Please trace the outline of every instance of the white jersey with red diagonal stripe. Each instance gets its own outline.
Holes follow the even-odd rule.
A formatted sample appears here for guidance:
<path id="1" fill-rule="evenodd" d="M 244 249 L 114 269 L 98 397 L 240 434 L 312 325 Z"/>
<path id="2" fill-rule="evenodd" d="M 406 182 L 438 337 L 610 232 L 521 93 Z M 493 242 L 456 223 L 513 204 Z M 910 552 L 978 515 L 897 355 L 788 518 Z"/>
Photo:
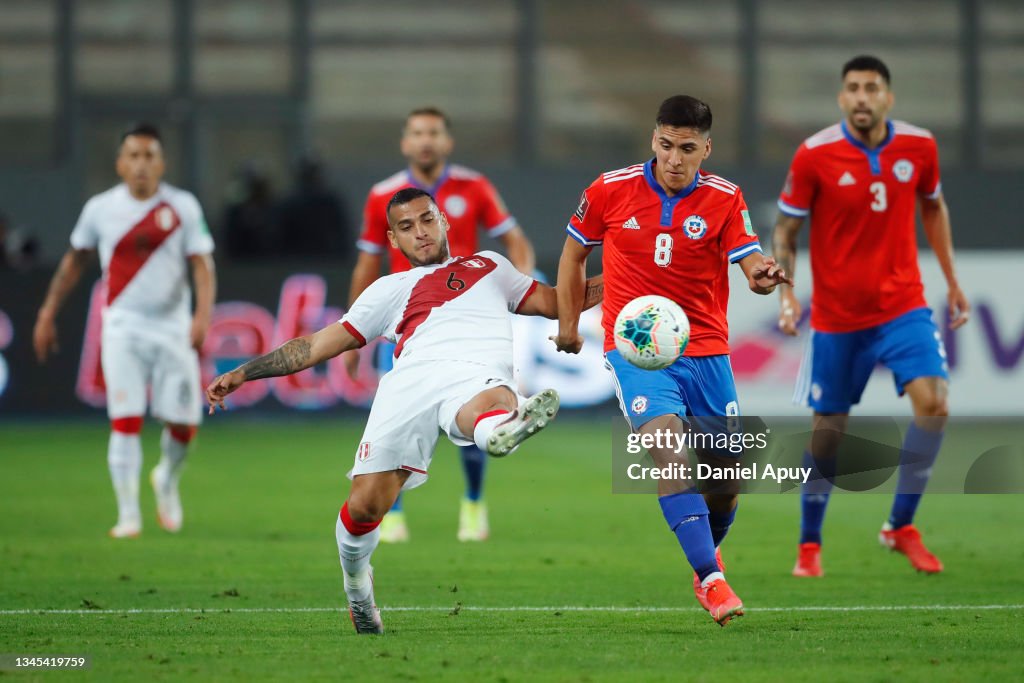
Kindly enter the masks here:
<path id="1" fill-rule="evenodd" d="M 506 258 L 492 251 L 483 251 L 471 256 L 452 257 L 442 263 L 418 267 L 378 279 L 361 294 L 340 322 L 355 336 L 365 342 L 381 335 L 397 344 L 395 371 L 414 361 L 461 361 L 488 364 L 512 362 L 512 336 L 510 312 L 516 312 L 537 285 L 534 280 L 516 270 Z"/>
<path id="2" fill-rule="evenodd" d="M 212 253 L 214 245 L 197 199 L 188 192 L 162 182 L 153 196 L 143 202 L 134 198 L 125 184 L 120 184 L 91 198 L 85 205 L 70 238 L 71 244 L 75 249 L 97 249 L 107 290 L 104 314 L 105 334 L 121 329 L 176 338 L 187 338 L 190 321 L 190 296 L 188 256 Z"/>

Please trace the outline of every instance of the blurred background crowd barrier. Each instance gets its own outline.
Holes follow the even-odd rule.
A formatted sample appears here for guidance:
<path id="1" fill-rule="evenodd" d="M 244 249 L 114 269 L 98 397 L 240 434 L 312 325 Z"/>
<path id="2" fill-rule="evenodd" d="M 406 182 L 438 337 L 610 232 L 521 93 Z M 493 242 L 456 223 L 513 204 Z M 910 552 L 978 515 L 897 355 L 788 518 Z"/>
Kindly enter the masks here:
<path id="1" fill-rule="evenodd" d="M 705 167 L 742 185 L 763 244 L 769 245 L 777 195 L 792 153 L 806 136 L 840 119 L 835 100 L 842 62 L 857 53 L 876 53 L 893 69 L 894 117 L 931 129 L 938 139 L 963 283 L 979 312 L 967 328 L 946 338 L 953 372 L 953 411 L 1021 412 L 1021 401 L 1010 388 L 1024 385 L 1024 315 L 1014 274 L 1024 262 L 1019 196 L 1024 167 L 1024 4 L 1013 0 L 869 0 L 855 5 L 829 0 L 627 0 L 599 5 L 579 0 L 457 0 L 429 3 L 400 0 L 5 0 L 0 3 L 0 290 L 0 416 L 90 411 L 103 400 L 94 347 L 89 345 L 90 283 L 84 283 L 61 315 L 62 353 L 56 363 L 39 370 L 31 359 L 29 344 L 34 313 L 84 200 L 116 182 L 113 163 L 118 133 L 134 120 L 150 120 L 163 128 L 169 180 L 198 194 L 217 242 L 222 301 L 203 367 L 207 374 L 338 315 L 345 300 L 363 199 L 372 184 L 403 167 L 397 139 L 408 110 L 436 104 L 451 115 L 456 146 L 453 160 L 488 173 L 537 248 L 539 268 L 553 278 L 567 220 L 585 186 L 601 172 L 646 159 L 656 106 L 667 94 L 690 93 L 710 102 L 714 113 L 713 154 Z M 734 291 L 731 325 L 741 400 L 747 414 L 788 406 L 802 345 L 774 333 L 775 302 Z M 579 361 L 557 357 L 546 348 L 541 321 L 520 322 L 519 365 L 525 383 L 545 380 L 566 386 L 572 403 L 614 405 L 612 387 L 598 361 L 598 332 L 592 320 L 591 355 Z M 248 405 L 269 410 L 366 404 L 374 385 L 368 353 L 359 382 L 332 368 L 252 390 Z M 867 412 L 899 410 L 888 382 L 874 381 L 864 401 Z M 946 288 L 933 263 L 924 259 L 929 301 L 941 310 Z M 809 295 L 807 265 L 799 268 L 800 294 Z"/>

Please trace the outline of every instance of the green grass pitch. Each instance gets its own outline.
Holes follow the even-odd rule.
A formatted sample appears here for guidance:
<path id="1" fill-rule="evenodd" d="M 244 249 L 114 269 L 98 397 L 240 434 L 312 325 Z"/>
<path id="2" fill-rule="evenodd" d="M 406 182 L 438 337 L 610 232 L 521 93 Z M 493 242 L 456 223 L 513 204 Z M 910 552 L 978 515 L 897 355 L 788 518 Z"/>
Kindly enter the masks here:
<path id="1" fill-rule="evenodd" d="M 790 578 L 797 537 L 798 498 L 757 494 L 743 498 L 736 523 L 723 548 L 730 581 L 747 606 L 747 615 L 719 629 L 694 601 L 689 569 L 652 496 L 610 494 L 610 430 L 604 423 L 562 421 L 507 459 L 490 461 L 487 491 L 493 538 L 484 544 L 459 544 L 455 534 L 462 479 L 454 447 L 442 441 L 427 484 L 405 498 L 413 541 L 405 546 L 381 546 L 373 560 L 387 635 L 357 638 L 347 618 L 333 532 L 360 426 L 358 422 L 263 422 L 229 413 L 207 421 L 181 484 L 186 516 L 183 533 L 172 537 L 156 527 L 149 484 L 142 484 L 146 527 L 140 539 L 113 542 L 104 535 L 116 515 L 105 464 L 107 432 L 104 423 L 2 424 L 0 437 L 0 653 L 90 655 L 92 669 L 70 675 L 90 680 L 397 680 L 416 681 L 831 680 L 1020 680 L 1024 594 L 1022 496 L 926 496 L 917 523 L 947 568 L 941 576 L 917 575 L 904 558 L 879 548 L 876 535 L 891 502 L 883 495 L 834 496 L 826 523 L 825 579 Z M 147 424 L 145 474 L 156 463 L 158 429 Z M 50 678 L 52 672 L 6 673 L 0 679 Z"/>

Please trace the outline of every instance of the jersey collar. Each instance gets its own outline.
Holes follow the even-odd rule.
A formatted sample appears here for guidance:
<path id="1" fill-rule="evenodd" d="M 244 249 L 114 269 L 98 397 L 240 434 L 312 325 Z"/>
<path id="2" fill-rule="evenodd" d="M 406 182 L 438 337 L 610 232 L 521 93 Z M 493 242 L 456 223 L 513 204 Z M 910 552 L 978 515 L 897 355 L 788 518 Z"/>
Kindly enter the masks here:
<path id="1" fill-rule="evenodd" d="M 163 181 L 159 182 L 156 190 L 153 195 L 144 200 L 136 199 L 130 190 L 127 183 L 122 181 L 119 185 L 121 191 L 128 200 L 140 206 L 145 206 L 160 200 L 164 193 L 165 184 Z"/>
<path id="2" fill-rule="evenodd" d="M 417 181 L 410 168 L 406 168 L 406 179 L 409 184 L 431 194 L 436 200 L 436 194 L 438 190 L 448 178 L 449 174 L 450 165 L 445 162 L 445 167 L 437 181 L 433 186 L 426 186 Z"/>
<path id="3" fill-rule="evenodd" d="M 861 151 L 867 156 L 873 176 L 881 174 L 881 166 L 879 157 L 884 148 L 892 141 L 894 134 L 894 127 L 892 122 L 887 120 L 886 124 L 887 132 L 886 136 L 880 144 L 874 148 L 870 148 L 850 133 L 845 119 L 840 122 L 842 132 L 846 140 L 852 145 Z"/>
<path id="4" fill-rule="evenodd" d="M 660 226 L 670 227 L 676 204 L 694 191 L 700 179 L 700 174 L 699 170 L 690 184 L 672 196 L 668 196 L 662 187 L 657 181 L 654 172 L 655 157 L 644 163 L 644 176 L 649 186 L 658 196 L 662 203 L 660 222 Z"/>

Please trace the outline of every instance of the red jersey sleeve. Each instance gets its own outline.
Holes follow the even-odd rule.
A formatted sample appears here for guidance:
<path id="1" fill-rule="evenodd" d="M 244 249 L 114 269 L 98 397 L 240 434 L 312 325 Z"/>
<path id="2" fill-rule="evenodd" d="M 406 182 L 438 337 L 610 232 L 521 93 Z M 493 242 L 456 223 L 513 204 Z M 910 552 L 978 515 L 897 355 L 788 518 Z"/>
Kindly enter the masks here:
<path id="1" fill-rule="evenodd" d="M 816 177 L 810 157 L 810 152 L 804 143 L 800 145 L 795 154 L 790 166 L 783 189 L 778 200 L 778 207 L 783 214 L 794 217 L 806 217 L 809 213 L 816 189 Z"/>
<path id="2" fill-rule="evenodd" d="M 721 234 L 721 243 L 723 250 L 727 253 L 729 262 L 734 263 L 753 253 L 763 253 L 757 236 L 752 225 L 748 208 L 740 190 L 737 189 L 733 206 L 727 222 Z"/>
<path id="3" fill-rule="evenodd" d="M 385 213 L 386 203 L 381 200 L 381 196 L 376 195 L 371 192 L 364 205 L 362 229 L 357 244 L 358 250 L 373 254 L 383 254 L 386 250 L 389 243 L 387 237 L 388 226 Z"/>
<path id="4" fill-rule="evenodd" d="M 579 203 L 566 228 L 568 234 L 583 245 L 589 247 L 601 244 L 607 227 L 604 220 L 605 196 L 606 189 L 603 176 L 597 178 L 581 195 Z"/>
<path id="5" fill-rule="evenodd" d="M 480 197 L 479 222 L 490 237 L 497 237 L 516 227 L 517 223 L 514 217 L 510 215 L 504 202 L 497 190 L 488 179 L 481 177 L 478 182 L 478 190 Z"/>
<path id="6" fill-rule="evenodd" d="M 938 198 L 941 194 L 941 183 L 939 165 L 937 144 L 934 138 L 927 138 L 926 141 L 927 146 L 925 155 L 925 164 L 920 173 L 917 188 L 918 193 L 930 199 Z"/>

